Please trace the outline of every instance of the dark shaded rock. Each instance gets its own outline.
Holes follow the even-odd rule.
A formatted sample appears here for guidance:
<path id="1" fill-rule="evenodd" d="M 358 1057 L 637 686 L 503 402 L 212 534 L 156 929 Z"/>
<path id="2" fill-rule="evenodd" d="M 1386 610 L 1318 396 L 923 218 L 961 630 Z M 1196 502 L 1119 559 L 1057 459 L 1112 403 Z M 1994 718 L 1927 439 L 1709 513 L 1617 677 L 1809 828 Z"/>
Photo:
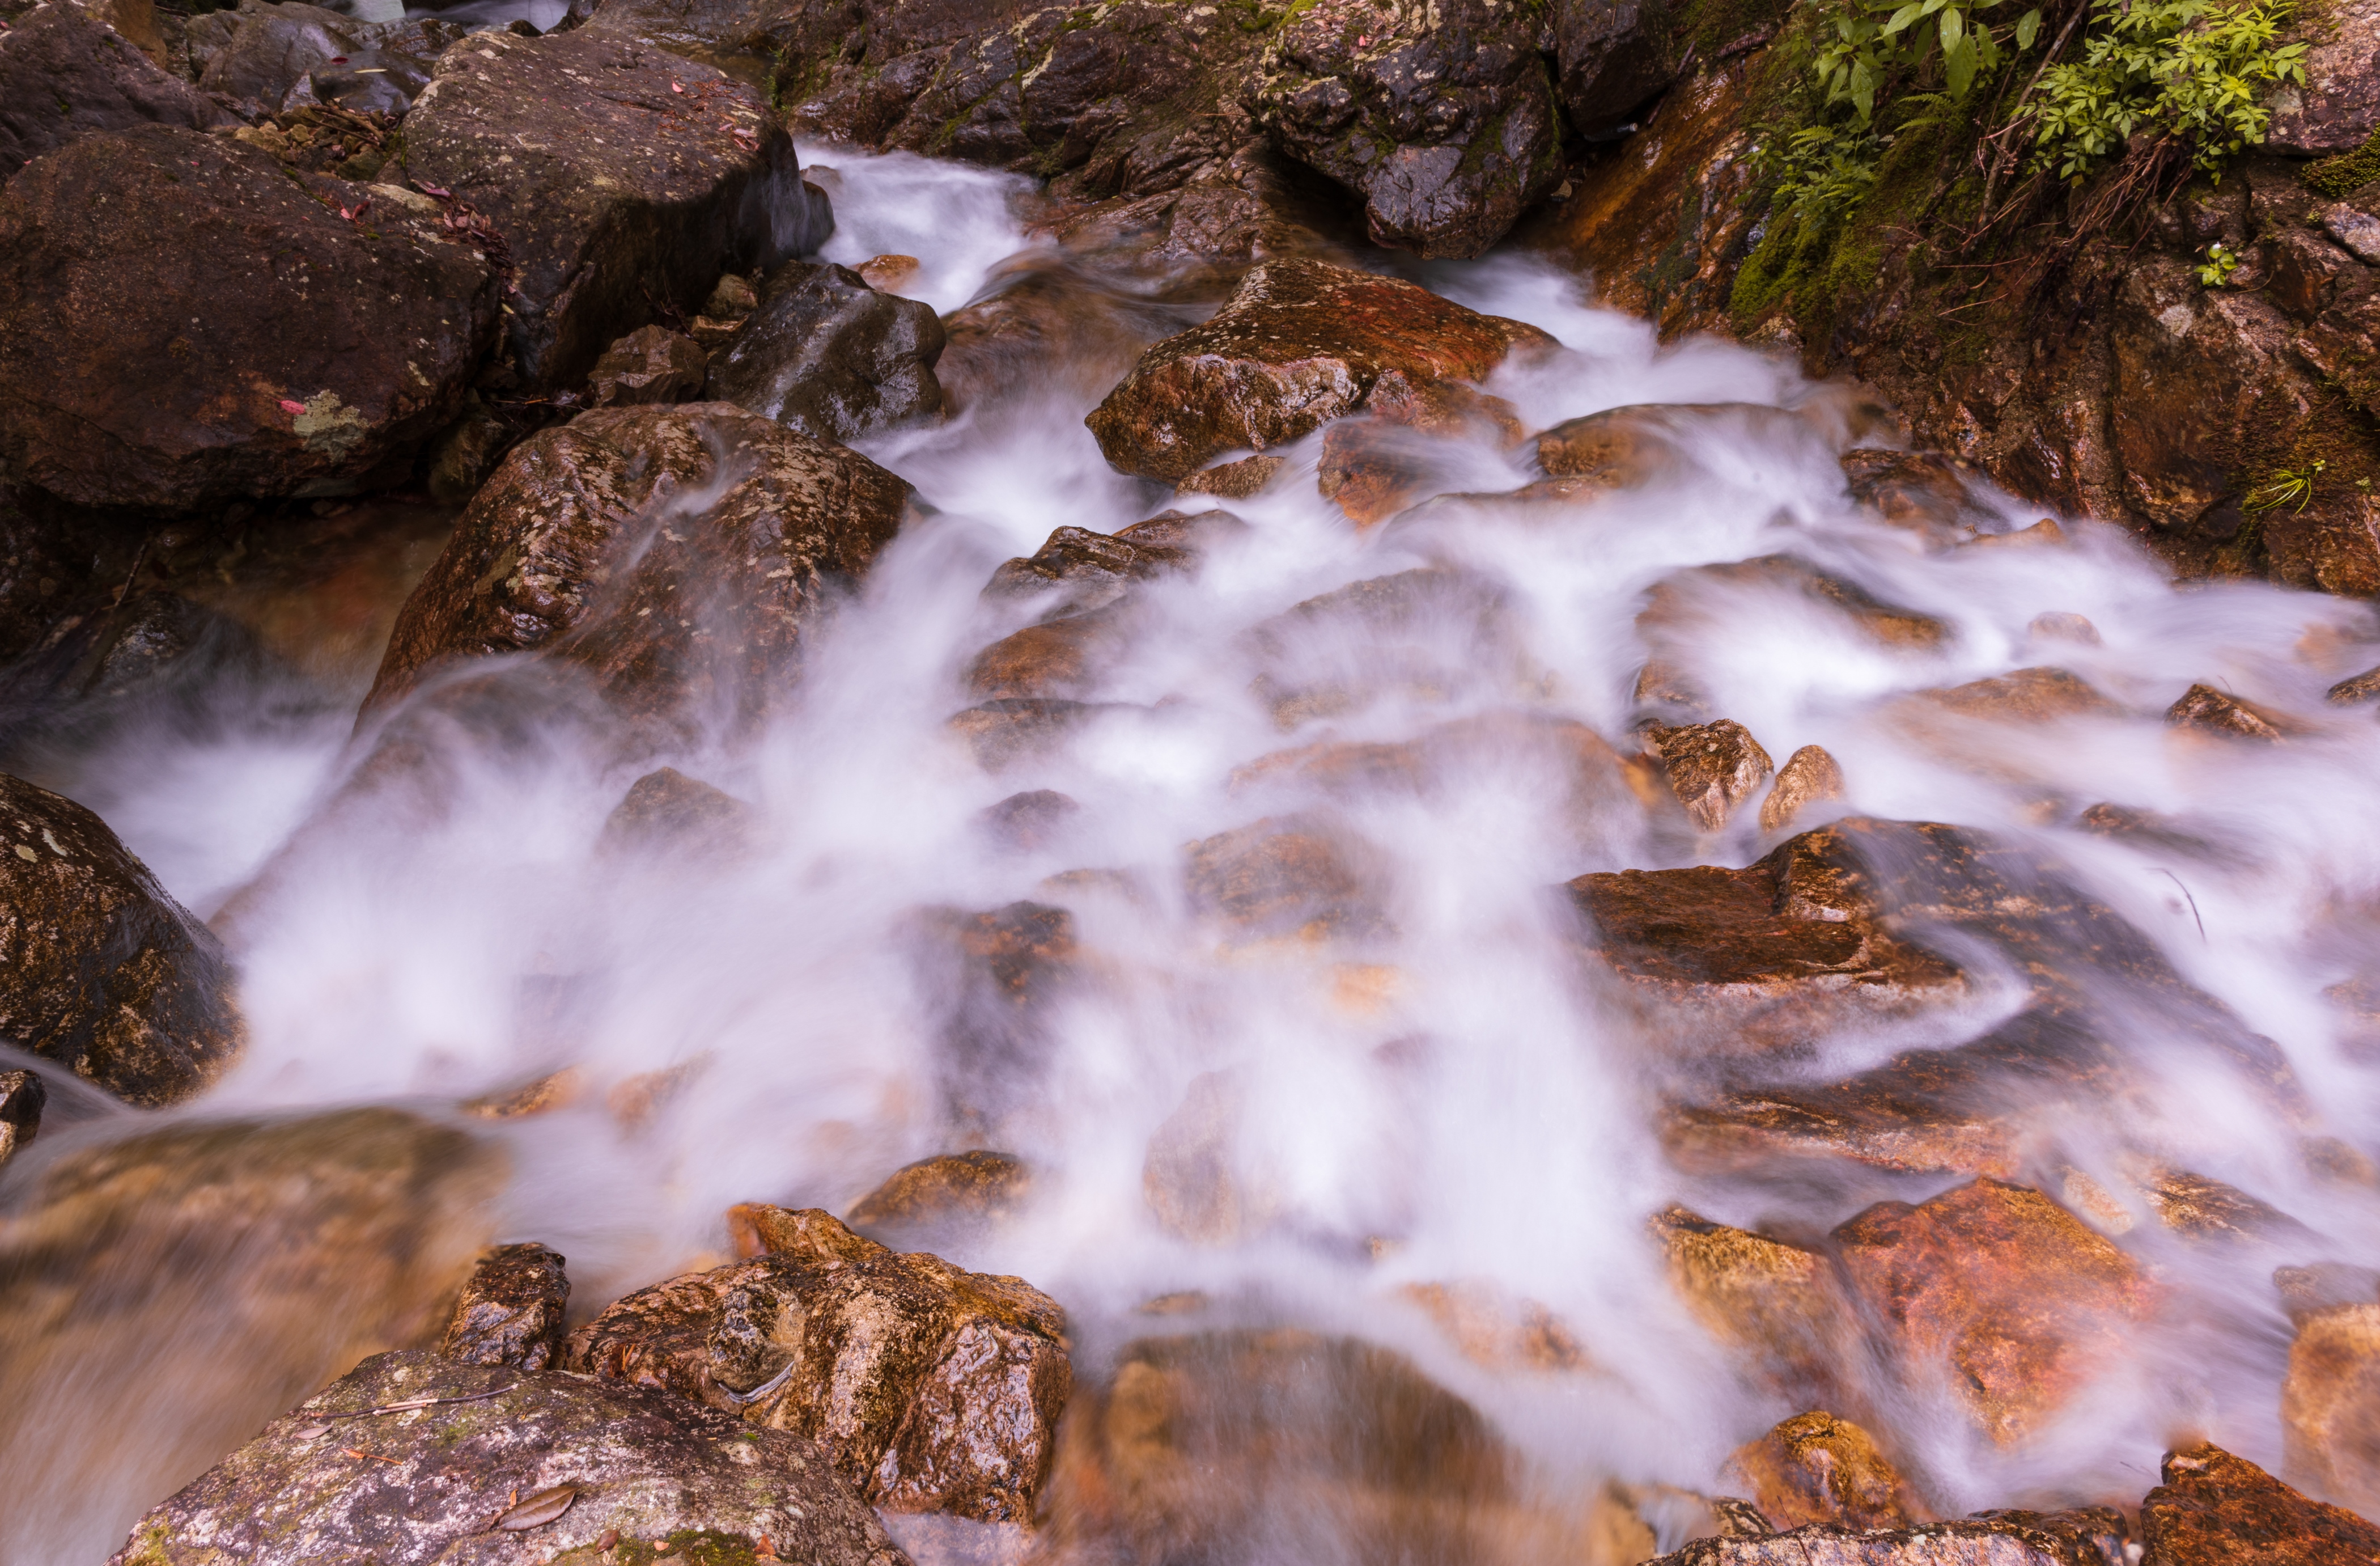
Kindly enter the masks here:
<path id="1" fill-rule="evenodd" d="M 563 1256 L 537 1242 L 497 1246 L 482 1255 L 464 1286 L 437 1350 L 442 1358 L 458 1364 L 516 1366 L 529 1373 L 545 1370 L 554 1363 L 563 1342 L 569 1288 Z"/>
<path id="2" fill-rule="evenodd" d="M 1679 41 L 1671 6 L 1663 0 L 1555 0 L 1552 24 L 1558 90 L 1562 107 L 1574 128 L 1591 136 L 1615 129 L 1671 84 L 1690 59 L 1692 47 Z"/>
<path id="3" fill-rule="evenodd" d="M 1954 1389 L 1995 1441 L 2010 1444 L 2042 1425 L 2085 1387 L 2116 1354 L 2127 1333 L 2154 1309 L 2155 1291 L 2131 1258 L 2040 1192 L 1984 1178 L 1914 1206 L 1896 1202 L 1878 1203 L 1840 1227 L 1832 1234 L 1849 1287 L 1877 1320 L 1911 1373 Z"/>
<path id="4" fill-rule="evenodd" d="M 1409 387 L 1482 380 L 1513 351 L 1551 348 L 1551 338 L 1521 323 L 1478 314 L 1410 284 L 1312 260 L 1268 262 L 1250 272 L 1220 312 L 1205 324 L 1157 343 L 1087 420 L 1110 462 L 1125 471 L 1178 483 L 1229 452 L 1286 445 L 1362 407 L 1382 377 L 1393 370 Z"/>
<path id="5" fill-rule="evenodd" d="M 589 375 L 589 405 L 599 408 L 680 403 L 701 395 L 710 357 L 693 338 L 654 324 L 638 328 L 612 344 L 597 361 Z"/>
<path id="6" fill-rule="evenodd" d="M 22 1070 L 0 1072 L 0 1168 L 37 1136 L 47 1092 L 38 1075 Z"/>
<path id="7" fill-rule="evenodd" d="M 511 268 L 511 342 L 526 384 L 540 391 L 579 385 L 607 343 L 672 310 L 692 314 L 725 271 L 771 267 L 821 244 L 832 225 L 824 199 L 804 185 L 791 143 L 759 92 L 712 69 L 645 44 L 583 30 L 532 40 L 484 31 L 441 55 L 437 76 L 405 124 L 407 165 L 415 180 L 446 189 L 485 215 L 504 240 Z"/>
<path id="8" fill-rule="evenodd" d="M 192 1096 L 221 1072 L 239 1047 L 241 1032 L 227 964 L 214 937 L 172 899 L 96 815 L 65 798 L 0 774 L 0 1034 L 137 1105 L 159 1106 Z"/>
<path id="9" fill-rule="evenodd" d="M 2166 711 L 2168 726 L 2230 738 L 2265 743 L 2278 742 L 2300 730 L 2295 721 L 2205 685 L 2194 684 Z"/>
<path id="10" fill-rule="evenodd" d="M 339 494 L 414 448 L 452 418 L 496 325 L 496 286 L 489 266 L 427 217 L 393 202 L 375 204 L 370 224 L 341 218 L 364 207 L 370 190 L 317 176 L 293 177 L 264 153 L 198 131 L 157 126 L 84 137 L 20 173 L 0 201 L 0 449 L 23 479 L 80 504 L 188 508 L 249 495 Z"/>
<path id="11" fill-rule="evenodd" d="M 755 718 L 797 662 L 812 626 L 902 525 L 908 486 L 856 452 L 810 440 L 727 404 L 703 403 L 670 408 L 595 410 L 522 443 L 474 499 L 453 538 L 406 604 L 363 711 L 367 716 L 399 700 L 442 661 L 533 651 L 588 671 L 617 711 L 671 728 L 725 715 L 739 722 Z M 673 497 L 701 495 L 699 512 Z M 722 462 L 731 482 L 713 495 Z"/>
<path id="12" fill-rule="evenodd" d="M 765 1250 L 755 1259 L 656 1285 L 623 1299 L 569 1338 L 568 1364 L 603 1379 L 666 1389 L 768 1428 L 795 1431 L 816 1442 L 829 1462 L 866 1500 L 892 1512 L 947 1512 L 985 1522 L 1027 1523 L 1055 1453 L 1055 1428 L 1072 1386 L 1062 1311 L 1022 1279 L 968 1273 L 927 1254 L 896 1254 L 848 1231 L 824 1212 L 744 1207 L 737 1228 Z"/>
<path id="13" fill-rule="evenodd" d="M 1930 1520 L 1930 1511 L 1865 1429 L 1821 1410 L 1788 1418 L 1731 1455 L 1724 1477 L 1731 1486 L 1746 1489 L 1767 1523 L 1779 1532 L 1815 1524 L 1852 1531 L 1888 1530 Z"/>
<path id="14" fill-rule="evenodd" d="M 467 503 L 493 471 L 517 433 L 486 406 L 475 392 L 467 394 L 460 415 L 429 446 L 425 484 L 432 499 L 450 506 Z"/>
<path id="15" fill-rule="evenodd" d="M 1706 832 L 1719 832 L 1736 808 L 1750 800 L 1773 775 L 1773 763 L 1767 752 L 1742 724 L 1724 719 L 1693 726 L 1654 726 L 1645 731 L 1646 743 L 1661 759 L 1670 788 L 1689 816 Z"/>
<path id="16" fill-rule="evenodd" d="M 2276 151 L 2306 155 L 2352 153 L 2380 126 L 2380 8 L 2368 0 L 2344 0 L 2298 33 L 2311 46 L 2304 61 L 2305 81 L 2275 93 L 2265 142 Z"/>
<path id="17" fill-rule="evenodd" d="M 821 440 L 844 441 L 943 411 L 942 390 L 932 371 L 946 344 L 944 326 L 929 304 L 877 291 L 846 267 L 795 262 L 780 267 L 767 278 L 757 307 L 712 369 L 709 393 Z"/>
<path id="18" fill-rule="evenodd" d="M 1341 840 L 1314 823 L 1268 819 L 1194 843 L 1186 850 L 1185 888 L 1195 910 L 1220 918 L 1247 937 L 1293 936 L 1309 940 L 1375 932 L 1383 923 L 1380 896 L 1360 846 Z"/>
<path id="19" fill-rule="evenodd" d="M 666 766 L 639 777 L 607 818 L 598 844 L 598 853 L 661 852 L 700 859 L 730 855 L 748 844 L 757 825 L 753 807 L 712 786 Z"/>
<path id="20" fill-rule="evenodd" d="M 1856 447 L 1844 452 L 1840 459 L 1852 500 L 1879 513 L 1888 523 L 1928 533 L 1969 532 L 1993 516 L 1972 496 L 1963 465 L 1943 454 Z"/>
<path id="21" fill-rule="evenodd" d="M 2168 1453 L 2161 1467 L 2164 1483 L 2149 1492 L 2141 1505 L 2142 1566 L 2253 1566 L 2288 1561 L 2293 1566 L 2362 1566 L 2380 1552 L 2380 1527 L 2355 1513 L 2307 1498 L 2249 1462 L 2206 1442 Z"/>
<path id="22" fill-rule="evenodd" d="M 1560 176 L 1559 113 L 1542 50 L 1549 40 L 1530 35 L 1530 18 L 1488 0 L 1439 0 L 1428 5 L 1374 0 L 1318 0 L 1290 15 L 1267 43 L 1248 95 L 1251 108 L 1290 153 L 1363 195 L 1372 241 L 1431 257 L 1472 257 L 1486 251 Z"/>
<path id="23" fill-rule="evenodd" d="M 232 120 L 225 111 L 152 60 L 136 43 L 73 0 L 50 0 L 16 18 L 0 37 L 0 184 L 31 160 L 90 132 L 125 129 L 147 122 L 205 129 Z"/>
<path id="24" fill-rule="evenodd" d="M 766 1552 L 829 1566 L 899 1566 L 906 1560 L 849 1485 L 800 1437 L 751 1426 L 661 1390 L 447 1361 L 419 1352 L 379 1354 L 267 1426 L 262 1434 L 143 1518 L 110 1566 L 179 1566 L 234 1560 L 274 1566 L 304 1560 L 373 1559 L 396 1566 L 590 1563 L 621 1549 L 682 1548 L 691 1560 L 747 1560 Z M 340 1416 L 424 1397 L 456 1399 L 412 1419 Z M 525 1502 L 566 1487 L 570 1494 L 551 1521 L 528 1522 Z M 385 1462 L 358 1464 L 350 1449 L 369 1450 Z"/>
<path id="25" fill-rule="evenodd" d="M 905 1166 L 849 1209 L 845 1222 L 857 1232 L 874 1238 L 925 1243 L 946 1237 L 965 1237 L 978 1232 L 1014 1210 L 1028 1194 L 1032 1181 L 1029 1168 L 1017 1156 L 987 1149 L 937 1156 Z"/>
<path id="26" fill-rule="evenodd" d="M 233 13 L 237 21 L 227 39 L 209 54 L 198 80 L 201 89 L 269 110 L 283 108 L 295 90 L 319 71 L 334 69 L 334 62 L 348 63 L 364 53 L 365 28 L 338 12 L 288 0 L 283 4 L 243 6 Z"/>

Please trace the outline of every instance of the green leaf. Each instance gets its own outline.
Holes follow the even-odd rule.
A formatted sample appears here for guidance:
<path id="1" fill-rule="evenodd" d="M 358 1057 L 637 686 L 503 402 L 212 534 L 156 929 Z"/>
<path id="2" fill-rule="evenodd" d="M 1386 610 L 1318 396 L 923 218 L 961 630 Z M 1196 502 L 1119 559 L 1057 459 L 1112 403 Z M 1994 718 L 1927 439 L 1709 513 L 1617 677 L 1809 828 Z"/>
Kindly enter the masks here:
<path id="1" fill-rule="evenodd" d="M 2037 34 L 2041 19 L 2041 13 L 2038 7 L 2026 12 L 2016 23 L 2016 38 L 2018 49 L 2022 52 L 2030 49 Z"/>
<path id="2" fill-rule="evenodd" d="M 1945 70 L 1950 91 L 1954 96 L 1964 97 L 1975 77 L 1977 66 L 1976 51 L 1972 38 L 1962 36 L 1945 50 Z"/>
<path id="3" fill-rule="evenodd" d="M 1944 9 L 1939 19 L 1940 37 L 1947 59 L 1950 52 L 1955 50 L 1964 36 L 1964 15 L 1958 7 L 1953 6 Z M 1963 92 L 1963 87 L 1954 86 L 1953 92 Z"/>
<path id="4" fill-rule="evenodd" d="M 1882 27 L 1881 31 L 1882 36 L 1890 36 L 1897 33 L 1918 18 L 1921 13 L 1921 0 L 1910 0 L 1910 3 L 1900 6 Z"/>

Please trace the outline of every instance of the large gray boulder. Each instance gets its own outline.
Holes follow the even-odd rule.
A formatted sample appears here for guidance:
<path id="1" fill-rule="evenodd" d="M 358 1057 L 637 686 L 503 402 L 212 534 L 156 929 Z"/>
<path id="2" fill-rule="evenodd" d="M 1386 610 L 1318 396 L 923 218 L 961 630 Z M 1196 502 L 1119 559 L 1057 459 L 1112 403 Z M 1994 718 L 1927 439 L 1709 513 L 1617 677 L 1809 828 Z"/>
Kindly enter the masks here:
<path id="1" fill-rule="evenodd" d="M 131 40 L 71 0 L 47 0 L 0 31 L 0 184 L 30 161 L 82 135 L 154 122 L 202 129 L 231 121 L 229 115 L 186 82 L 159 67 Z"/>

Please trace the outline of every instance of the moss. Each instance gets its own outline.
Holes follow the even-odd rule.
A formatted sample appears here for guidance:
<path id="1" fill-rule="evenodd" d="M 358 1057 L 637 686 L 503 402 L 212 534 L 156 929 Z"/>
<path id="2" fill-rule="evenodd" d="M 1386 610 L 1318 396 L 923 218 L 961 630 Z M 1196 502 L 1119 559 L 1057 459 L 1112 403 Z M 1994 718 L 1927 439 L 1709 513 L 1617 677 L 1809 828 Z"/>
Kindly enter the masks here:
<path id="1" fill-rule="evenodd" d="M 2338 200 L 2365 185 L 2380 179 L 2380 129 L 2375 129 L 2358 149 L 2311 164 L 2301 171 L 2301 180 L 2310 189 L 2322 195 Z"/>
<path id="2" fill-rule="evenodd" d="M 1782 26 L 1792 8 L 1791 0 L 1686 0 L 1673 24 L 1672 39 L 1681 48 L 1691 45 L 1695 59 L 1706 65 L 1717 61 L 1726 47 L 1767 27 Z"/>

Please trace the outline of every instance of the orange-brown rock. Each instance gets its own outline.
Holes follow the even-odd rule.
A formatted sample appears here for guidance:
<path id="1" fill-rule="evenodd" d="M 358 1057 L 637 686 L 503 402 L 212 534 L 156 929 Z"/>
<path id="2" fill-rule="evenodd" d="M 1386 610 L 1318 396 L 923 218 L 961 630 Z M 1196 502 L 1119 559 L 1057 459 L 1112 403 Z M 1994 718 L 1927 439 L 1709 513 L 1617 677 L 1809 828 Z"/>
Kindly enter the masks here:
<path id="1" fill-rule="evenodd" d="M 1503 691 L 1521 674 L 1522 654 L 1504 618 L 1506 593 L 1495 584 L 1457 569 L 1427 567 L 1356 582 L 1305 601 L 1252 629 L 1246 642 L 1263 667 L 1253 686 L 1284 731 L 1311 720 L 1352 713 L 1387 692 L 1400 691 L 1424 702 L 1444 702 L 1455 693 L 1486 684 Z"/>
<path id="2" fill-rule="evenodd" d="M 703 859 L 731 857 L 748 844 L 757 827 L 757 813 L 750 805 L 709 784 L 665 766 L 639 777 L 607 818 L 598 843 L 599 854 L 642 852 Z"/>
<path id="3" fill-rule="evenodd" d="M 2062 1408 L 2120 1352 L 2127 1330 L 2149 1315 L 2155 1300 L 2151 1287 L 2131 1258 L 2040 1192 L 1985 1178 L 1920 1204 L 1880 1202 L 1838 1228 L 1833 1236 L 1847 1283 L 1879 1325 L 1910 1376 L 1954 1388 L 1992 1438 L 2004 1444 L 2019 1440 Z"/>
<path id="4" fill-rule="evenodd" d="M 1930 1520 L 1932 1514 L 1866 1430 L 1821 1410 L 1789 1418 L 1731 1455 L 1722 1481 L 1747 1491 L 1767 1522 L 1779 1532 L 1815 1523 L 1853 1531 L 1894 1529 Z"/>
<path id="5" fill-rule="evenodd" d="M 601 408 L 676 403 L 695 398 L 702 391 L 710 357 L 692 337 L 658 325 L 646 325 L 616 340 L 599 357 L 589 373 L 589 406 Z"/>
<path id="6" fill-rule="evenodd" d="M 1101 670 L 1102 655 L 1120 637 L 1123 629 L 1118 605 L 1105 608 L 1063 616 L 1024 628 L 983 649 L 969 666 L 965 679 L 969 693 L 984 699 L 1070 698 L 1087 694 Z"/>
<path id="7" fill-rule="evenodd" d="M 1703 1327 L 1772 1378 L 1794 1387 L 1822 1387 L 1833 1381 L 1852 1336 L 1847 1303 L 1825 1258 L 1808 1248 L 1706 1220 L 1682 1207 L 1672 1206 L 1657 1217 L 1650 1227 L 1664 1253 L 1673 1285 Z"/>
<path id="8" fill-rule="evenodd" d="M 1774 769 L 1771 758 L 1742 724 L 1721 718 L 1708 723 L 1684 726 L 1656 726 L 1646 730 L 1645 739 L 1664 763 L 1670 785 L 1687 814 L 1706 832 L 1719 832 L 1734 811 L 1752 797 L 1768 781 Z"/>
<path id="9" fill-rule="evenodd" d="M 1979 522 L 1989 519 L 1990 513 L 1975 502 L 1968 487 L 1969 470 L 1956 459 L 1938 453 L 1898 451 L 1873 447 L 1855 447 L 1842 453 L 1840 459 L 1853 501 L 1876 511 L 1888 523 L 1935 536 L 1972 533 Z"/>
<path id="10" fill-rule="evenodd" d="M 1245 1100 L 1242 1080 L 1229 1071 L 1204 1072 L 1188 1084 L 1183 1102 L 1153 1133 L 1144 1159 L 1143 1191 L 1149 1211 L 1162 1229 L 1181 1238 L 1206 1244 L 1228 1243 L 1260 1227 L 1274 1216 L 1278 1201 L 1273 1192 L 1245 1180 L 1237 1166 L 1236 1144 Z"/>
<path id="11" fill-rule="evenodd" d="M 1379 927 L 1383 917 L 1363 850 L 1311 824 L 1269 818 L 1189 845 L 1184 885 L 1194 909 L 1218 918 L 1245 936 L 1260 937 L 1293 935 L 1307 940 L 1368 933 Z"/>
<path id="12" fill-rule="evenodd" d="M 2090 646 L 2101 645 L 2103 640 L 2095 625 L 2086 617 L 2068 611 L 2047 611 L 2034 617 L 2027 626 L 2028 634 L 2035 638 L 2064 641 Z"/>
<path id="13" fill-rule="evenodd" d="M 513 1365 L 528 1372 L 545 1371 L 556 1360 L 563 1343 L 569 1291 L 564 1256 L 538 1242 L 495 1246 L 481 1256 L 459 1295 L 438 1348 L 442 1358 L 463 1364 Z"/>
<path id="14" fill-rule="evenodd" d="M 1030 1192 L 1032 1181 L 1029 1168 L 1016 1156 L 987 1149 L 935 1156 L 903 1167 L 851 1207 L 844 1221 L 854 1230 L 871 1238 L 916 1238 L 924 1242 L 978 1231 L 1014 1211 Z"/>
<path id="15" fill-rule="evenodd" d="M 1109 460 L 1126 472 L 1178 483 L 1231 450 L 1269 451 L 1361 408 L 1384 374 L 1397 371 L 1410 386 L 1483 380 L 1515 349 L 1550 349 L 1553 341 L 1533 326 L 1475 312 L 1404 282 L 1310 259 L 1269 262 L 1249 272 L 1222 311 L 1205 323 L 1156 344 L 1087 420 Z"/>
<path id="16" fill-rule="evenodd" d="M 678 735 L 718 715 L 753 721 L 783 689 L 817 624 L 898 530 L 908 508 L 909 486 L 856 452 L 808 439 L 724 403 L 593 410 L 517 446 L 470 504 L 450 542 L 401 611 L 363 713 L 384 711 L 443 666 L 498 654 L 534 651 L 589 678 L 616 712 Z M 722 464 L 734 483 L 711 494 Z"/>
<path id="17" fill-rule="evenodd" d="M 2281 1401 L 2287 1473 L 2312 1491 L 2369 1512 L 2380 1507 L 2380 1294 L 2370 1274 L 2348 1269 L 2283 1268 L 2277 1276 L 2296 1327 Z"/>
<path id="18" fill-rule="evenodd" d="M 1582 480 L 1593 488 L 1615 490 L 1639 488 L 1674 471 L 1681 466 L 1675 441 L 1675 415 L 1694 410 L 1658 405 L 1629 405 L 1572 419 L 1541 433 L 1535 441 L 1538 465 L 1549 478 Z"/>
<path id="19" fill-rule="evenodd" d="M 525 1118 L 568 1107 L 579 1100 L 586 1087 L 585 1071 L 573 1066 L 540 1075 L 517 1087 L 491 1093 L 464 1102 L 459 1107 L 466 1113 L 481 1119 L 503 1119 Z"/>
<path id="20" fill-rule="evenodd" d="M 2341 680 L 2331 686 L 2326 692 L 2327 701 L 2340 704 L 2357 704 L 2380 699 L 2380 666 Z"/>
<path id="21" fill-rule="evenodd" d="M 854 269 L 872 288 L 894 294 L 919 271 L 921 263 L 917 257 L 891 253 L 875 256 Z"/>
<path id="22" fill-rule="evenodd" d="M 759 1257 L 655 1285 L 622 1299 L 568 1338 L 565 1366 L 605 1379 L 668 1389 L 765 1426 L 807 1435 L 866 1499 L 888 1511 L 952 1513 L 985 1522 L 1029 1523 L 1055 1451 L 1055 1429 L 1072 1386 L 1062 1311 L 1022 1279 L 968 1273 L 925 1253 L 896 1254 L 846 1230 L 824 1212 L 744 1209 L 737 1227 L 771 1247 Z"/>
<path id="23" fill-rule="evenodd" d="M 1779 771 L 1767 795 L 1763 801 L 1759 819 L 1763 832 L 1782 831 L 1813 804 L 1842 800 L 1847 794 L 1847 785 L 1839 763 L 1822 747 L 1807 744 L 1796 750 Z"/>
<path id="24" fill-rule="evenodd" d="M 1529 1299 L 1514 1299 L 1490 1281 L 1469 1279 L 1452 1283 L 1423 1282 L 1401 1286 L 1397 1294 L 1421 1310 L 1468 1360 L 1490 1370 L 1574 1371 L 1587 1367 L 1590 1358 L 1569 1326 L 1544 1305 Z"/>
<path id="25" fill-rule="evenodd" d="M 999 698 L 962 711 L 945 720 L 945 729 L 968 748 L 979 766 L 995 775 L 1017 761 L 1038 755 L 1054 747 L 1099 709 L 1089 703 L 1057 698 Z"/>
<path id="26" fill-rule="evenodd" d="M 2141 1504 L 2142 1566 L 2364 1566 L 2380 1556 L 2380 1526 L 2355 1513 L 2309 1499 L 2252 1464 L 2207 1442 L 2168 1452 L 2162 1465 L 2163 1484 L 2151 1490 Z"/>
<path id="27" fill-rule="evenodd" d="M 1257 455 L 1222 463 L 1196 471 L 1177 483 L 1174 489 L 1178 495 L 1202 495 L 1229 499 L 1245 499 L 1263 491 L 1286 462 L 1285 457 Z"/>
<path id="28" fill-rule="evenodd" d="M 931 910 L 920 918 L 919 969 L 940 1014 L 935 1069 L 947 1112 L 979 1132 L 1029 1095 L 1048 1056 L 1047 1013 L 1069 991 L 1082 964 L 1073 916 L 1063 908 L 1020 900 L 991 911 Z"/>
<path id="29" fill-rule="evenodd" d="M 39 1076 L 30 1071 L 21 1070 L 0 1072 L 0 1168 L 5 1168 L 8 1161 L 36 1138 L 48 1094 Z"/>
<path id="30" fill-rule="evenodd" d="M 1440 487 L 1450 469 L 1450 444 L 1491 439 L 1509 447 L 1521 439 L 1522 427 L 1515 410 L 1504 400 L 1453 383 L 1413 384 L 1400 371 L 1390 371 L 1376 383 L 1360 416 L 1333 422 L 1325 432 L 1318 470 L 1318 491 L 1360 527 L 1384 520 Z"/>
<path id="31" fill-rule="evenodd" d="M 1034 556 L 1008 560 L 996 570 L 983 592 L 990 599 L 1025 597 L 1056 588 L 1066 590 L 1059 612 L 1088 612 L 1122 598 L 1130 583 L 1192 568 L 1200 553 L 1222 538 L 1243 530 L 1245 525 L 1227 511 L 1214 510 L 1194 514 L 1171 510 L 1110 535 L 1067 526 L 1055 530 Z"/>
<path id="32" fill-rule="evenodd" d="M 1934 705 L 1960 716 L 1998 722 L 2041 723 L 2076 716 L 2114 716 L 2123 709 L 2079 677 L 2062 668 L 2030 667 L 1954 687 L 1920 691 L 1916 694 Z"/>
<path id="33" fill-rule="evenodd" d="M 2143 1192 L 2165 1226 L 2192 1239 L 2274 1237 L 2299 1225 L 2282 1212 L 2231 1185 L 2194 1172 L 2172 1168 L 2156 1168 L 2142 1181 Z"/>
<path id="34" fill-rule="evenodd" d="M 2265 743 L 2277 742 L 2301 731 L 2301 726 L 2290 718 L 2203 684 L 2194 684 L 2167 710 L 2166 718 L 2168 726 L 2186 730 Z"/>
<path id="35" fill-rule="evenodd" d="M 1700 1539 L 1643 1566 L 2124 1566 L 2127 1535 L 2123 1514 L 2109 1507 L 2053 1513 L 2007 1511 L 1985 1512 L 1961 1520 L 1873 1532 L 1852 1532 L 1815 1523 L 1780 1534 Z"/>

